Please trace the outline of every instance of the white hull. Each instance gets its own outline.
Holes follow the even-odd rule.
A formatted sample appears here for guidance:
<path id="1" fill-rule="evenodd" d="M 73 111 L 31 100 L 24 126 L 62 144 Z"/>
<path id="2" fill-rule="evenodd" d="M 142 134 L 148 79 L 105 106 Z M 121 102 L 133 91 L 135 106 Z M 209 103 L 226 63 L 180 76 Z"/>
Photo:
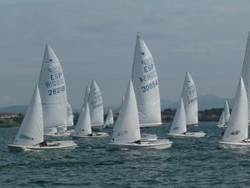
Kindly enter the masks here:
<path id="1" fill-rule="evenodd" d="M 49 132 L 43 134 L 46 136 L 61 137 L 67 137 L 71 135 L 72 131 L 73 130 L 68 130 L 64 132 Z"/>
<path id="2" fill-rule="evenodd" d="M 94 128 L 102 128 L 103 126 L 103 124 L 91 124 L 91 127 Z"/>
<path id="3" fill-rule="evenodd" d="M 142 141 L 139 143 L 108 143 L 114 148 L 119 148 L 136 149 L 140 148 L 151 149 L 166 149 L 171 147 L 173 142 L 168 140 L 169 139 L 157 139 L 159 140 L 149 141 Z"/>
<path id="4" fill-rule="evenodd" d="M 220 128 L 224 128 L 227 127 L 226 124 L 217 124 L 216 126 Z"/>
<path id="5" fill-rule="evenodd" d="M 144 124 L 140 124 L 140 128 L 145 127 L 157 127 L 162 125 L 162 122 L 158 122 L 160 123 L 150 123 Z"/>
<path id="6" fill-rule="evenodd" d="M 248 139 L 247 138 L 247 142 L 233 142 L 219 141 L 220 144 L 225 148 L 230 148 L 245 147 L 250 147 L 250 141 L 249 143 L 250 140 Z"/>
<path id="7" fill-rule="evenodd" d="M 142 133 L 141 137 L 142 135 L 141 141 L 154 141 L 158 139 L 158 136 L 154 134 Z"/>
<path id="8" fill-rule="evenodd" d="M 48 141 L 47 146 L 34 145 L 35 146 L 18 145 L 12 144 L 8 145 L 9 150 L 12 151 L 28 151 L 43 150 L 60 149 L 69 148 L 73 148 L 77 147 L 77 144 L 74 142 L 70 140 L 66 141 L 57 141 L 49 142 Z"/>
<path id="9" fill-rule="evenodd" d="M 194 127 L 192 126 L 197 127 L 199 126 L 198 122 L 197 124 L 187 124 L 187 127 Z"/>
<path id="10" fill-rule="evenodd" d="M 191 137 L 198 138 L 205 137 L 206 134 L 205 133 L 201 131 L 202 132 L 186 132 L 185 134 L 181 133 L 183 134 L 177 134 L 171 133 L 173 134 L 169 133 L 168 135 L 170 136 L 177 137 Z"/>
<path id="11" fill-rule="evenodd" d="M 93 132 L 92 135 L 78 135 L 72 134 L 70 135 L 74 138 L 92 138 L 103 137 L 107 137 L 110 135 L 108 133 L 102 132 Z"/>

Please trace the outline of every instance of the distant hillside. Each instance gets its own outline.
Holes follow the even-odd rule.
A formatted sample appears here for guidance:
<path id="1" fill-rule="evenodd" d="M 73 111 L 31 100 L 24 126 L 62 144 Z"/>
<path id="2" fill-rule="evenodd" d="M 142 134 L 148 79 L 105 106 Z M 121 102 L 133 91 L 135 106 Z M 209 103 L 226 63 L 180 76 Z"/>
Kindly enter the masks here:
<path id="1" fill-rule="evenodd" d="M 202 110 L 214 108 L 223 108 L 226 98 L 219 97 L 213 94 L 208 94 L 210 95 L 204 95 L 198 96 L 198 100 L 199 110 Z M 162 105 L 162 109 L 171 108 L 171 109 L 175 109 L 177 105 L 177 101 L 174 102 L 172 101 L 162 99 L 161 101 Z M 232 107 L 233 103 L 233 99 L 227 99 L 229 103 L 230 108 Z"/>
<path id="2" fill-rule="evenodd" d="M 210 95 L 202 95 L 198 97 L 199 105 L 199 110 L 202 110 L 214 108 L 223 108 L 225 100 L 227 99 L 220 97 L 219 97 L 213 94 L 208 94 Z M 23 105 L 15 105 L 17 106 L 0 107 L 0 113 L 7 112 L 21 113 L 25 113 L 27 108 L 27 106 Z M 162 109 L 166 109 L 168 108 L 175 109 L 177 105 L 177 103 L 178 102 L 169 100 L 161 99 L 161 103 Z M 119 112 L 119 107 L 110 106 L 112 107 L 113 112 Z M 233 100 L 232 99 L 228 99 L 229 105 L 231 109 L 233 102 Z M 106 106 L 104 111 L 107 112 L 109 108 L 110 107 Z M 73 109 L 74 112 L 78 112 L 81 110 L 79 109 Z"/>

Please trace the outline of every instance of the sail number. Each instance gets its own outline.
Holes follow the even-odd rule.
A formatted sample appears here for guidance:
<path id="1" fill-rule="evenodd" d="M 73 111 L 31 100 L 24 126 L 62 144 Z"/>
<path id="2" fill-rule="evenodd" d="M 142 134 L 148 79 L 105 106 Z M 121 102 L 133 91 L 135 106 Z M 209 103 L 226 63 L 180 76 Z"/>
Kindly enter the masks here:
<path id="1" fill-rule="evenodd" d="M 48 90 L 48 94 L 49 96 L 57 94 L 65 91 L 65 86 L 62 86 L 57 88 L 51 89 Z"/>
<path id="2" fill-rule="evenodd" d="M 146 85 L 141 87 L 141 88 L 144 93 L 158 86 L 158 80 L 155 80 Z"/>
<path id="3" fill-rule="evenodd" d="M 154 64 L 147 64 L 149 65 L 145 65 L 144 68 L 144 72 L 147 72 L 145 73 L 152 71 L 154 67 Z"/>
<path id="4" fill-rule="evenodd" d="M 52 81 L 55 80 L 62 78 L 63 74 L 62 76 L 62 73 L 58 72 L 60 73 L 51 74 L 50 77 L 50 78 Z"/>

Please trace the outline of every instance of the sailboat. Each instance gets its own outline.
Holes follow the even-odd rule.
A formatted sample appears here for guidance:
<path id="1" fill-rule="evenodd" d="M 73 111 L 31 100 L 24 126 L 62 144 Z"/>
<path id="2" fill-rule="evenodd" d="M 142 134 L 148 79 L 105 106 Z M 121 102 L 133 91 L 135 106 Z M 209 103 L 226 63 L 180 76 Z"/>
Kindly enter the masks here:
<path id="1" fill-rule="evenodd" d="M 182 96 L 185 110 L 186 116 L 186 121 L 188 126 L 193 125 L 197 126 L 198 124 L 198 100 L 196 88 L 195 84 L 189 72 L 187 72 L 185 78 L 182 91 Z"/>
<path id="2" fill-rule="evenodd" d="M 246 89 L 248 101 L 248 121 L 250 124 L 250 33 L 249 31 L 248 36 L 246 46 L 245 54 L 243 63 L 241 76 L 242 76 Z"/>
<path id="3" fill-rule="evenodd" d="M 237 90 L 235 95 L 233 108 L 232 109 L 231 115 L 229 119 L 228 126 L 225 131 L 222 139 L 223 140 L 219 142 L 224 146 L 228 145 L 233 146 L 250 146 L 250 143 L 248 139 L 248 103 L 247 94 L 244 83 L 243 79 L 241 78 L 239 82 Z"/>
<path id="4" fill-rule="evenodd" d="M 147 127 L 158 126 L 162 124 L 161 117 L 161 110 L 160 99 L 159 84 L 158 77 L 153 57 L 146 44 L 144 41 L 141 33 L 137 33 L 135 50 L 134 54 L 134 58 L 132 72 L 132 79 L 134 86 L 135 93 L 137 102 L 139 117 L 140 127 Z"/>
<path id="5" fill-rule="evenodd" d="M 178 137 L 204 137 L 205 135 L 205 133 L 201 131 L 199 132 L 187 132 L 187 127 L 186 116 L 183 99 L 181 98 L 178 105 L 176 113 L 174 119 L 170 128 L 169 134 L 167 135 Z"/>
<path id="6" fill-rule="evenodd" d="M 224 106 L 224 108 L 221 114 L 219 121 L 217 125 L 219 127 L 226 127 L 230 117 L 230 113 L 229 106 L 227 101 L 226 99 Z"/>
<path id="7" fill-rule="evenodd" d="M 109 109 L 105 122 L 103 127 L 105 128 L 113 125 L 114 123 L 113 114 L 112 109 Z"/>
<path id="8" fill-rule="evenodd" d="M 104 132 L 92 132 L 91 122 L 89 106 L 88 101 L 85 101 L 86 98 L 88 94 L 88 88 L 89 90 L 88 86 L 86 89 L 83 106 L 82 106 L 80 115 L 74 131 L 71 135 L 73 137 L 103 137 L 108 136 L 108 134 Z"/>
<path id="9" fill-rule="evenodd" d="M 141 140 L 140 126 L 139 121 L 137 105 L 134 89 L 132 81 L 130 79 L 128 86 L 125 97 L 120 110 L 118 118 L 113 129 L 113 133 L 111 141 L 109 144 L 113 147 L 132 148 L 146 148 L 165 149 L 171 147 L 172 143 L 172 142 L 167 139 L 161 139 L 150 141 L 145 141 Z"/>
<path id="10" fill-rule="evenodd" d="M 92 127 L 102 127 L 104 123 L 104 112 L 103 101 L 102 94 L 100 88 L 96 82 L 95 80 L 92 80 L 90 88 L 89 96 L 88 103 L 89 101 L 90 113 Z"/>
<path id="11" fill-rule="evenodd" d="M 61 64 L 59 60 L 53 50 L 49 45 L 46 45 L 44 55 L 39 81 L 39 88 L 41 96 L 44 118 L 44 127 L 45 135 L 55 136 L 59 136 L 70 135 L 67 133 L 68 119 L 68 102 L 66 89 L 66 85 L 62 68 Z"/>
<path id="12" fill-rule="evenodd" d="M 14 144 L 9 144 L 8 147 L 11 151 L 17 151 L 38 150 L 42 150 L 55 149 L 72 147 L 76 147 L 77 145 L 72 141 L 60 141 L 48 142 L 44 141 L 44 127 L 43 114 L 41 101 L 40 94 L 38 87 L 36 87 L 32 98 L 27 111 L 17 134 L 14 140 Z"/>

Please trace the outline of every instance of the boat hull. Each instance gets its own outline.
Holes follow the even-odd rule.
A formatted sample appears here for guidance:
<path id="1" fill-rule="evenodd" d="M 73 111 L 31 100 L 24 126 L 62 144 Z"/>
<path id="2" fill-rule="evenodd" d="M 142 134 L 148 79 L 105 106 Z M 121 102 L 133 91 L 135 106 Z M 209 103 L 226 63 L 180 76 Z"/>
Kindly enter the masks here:
<path id="1" fill-rule="evenodd" d="M 43 134 L 46 136 L 61 137 L 67 137 L 71 135 L 72 131 L 70 130 L 68 130 L 64 132 L 49 132 Z"/>
<path id="2" fill-rule="evenodd" d="M 248 142 L 233 142 L 219 141 L 219 145 L 220 143 L 223 147 L 224 148 L 233 148 L 246 147 L 250 147 L 250 143 L 248 138 L 247 141 Z"/>
<path id="3" fill-rule="evenodd" d="M 94 132 L 96 133 L 92 133 L 91 137 L 90 135 L 78 135 L 72 134 L 70 135 L 74 138 L 92 138 L 103 137 L 107 137 L 110 135 L 108 133 L 102 132 Z"/>
<path id="4" fill-rule="evenodd" d="M 168 140 L 169 139 L 157 139 L 159 140 L 149 141 L 141 141 L 141 143 L 109 143 L 109 145 L 113 148 L 120 148 L 133 149 L 137 149 L 141 148 L 146 149 L 166 149 L 171 147 L 173 142 Z"/>
<path id="5" fill-rule="evenodd" d="M 141 136 L 142 136 L 141 139 L 141 141 L 154 141 L 158 139 L 158 136 L 154 134 L 143 133 Z"/>
<path id="6" fill-rule="evenodd" d="M 150 123 L 140 124 L 140 128 L 147 127 L 158 127 L 162 125 L 162 122 L 158 122 L 160 123 Z"/>
<path id="7" fill-rule="evenodd" d="M 60 149 L 73 148 L 77 147 L 77 144 L 74 142 L 70 140 L 66 141 L 57 141 L 49 142 L 48 141 L 47 146 L 42 146 L 36 145 L 32 146 L 22 145 L 18 145 L 12 144 L 8 145 L 9 150 L 12 151 L 26 151 L 45 150 Z"/>
<path id="8" fill-rule="evenodd" d="M 177 134 L 171 133 L 167 134 L 170 136 L 177 137 L 190 137 L 199 138 L 207 136 L 205 135 L 207 134 L 201 131 L 199 132 L 188 132 L 184 134 L 183 133 L 181 134 Z"/>

